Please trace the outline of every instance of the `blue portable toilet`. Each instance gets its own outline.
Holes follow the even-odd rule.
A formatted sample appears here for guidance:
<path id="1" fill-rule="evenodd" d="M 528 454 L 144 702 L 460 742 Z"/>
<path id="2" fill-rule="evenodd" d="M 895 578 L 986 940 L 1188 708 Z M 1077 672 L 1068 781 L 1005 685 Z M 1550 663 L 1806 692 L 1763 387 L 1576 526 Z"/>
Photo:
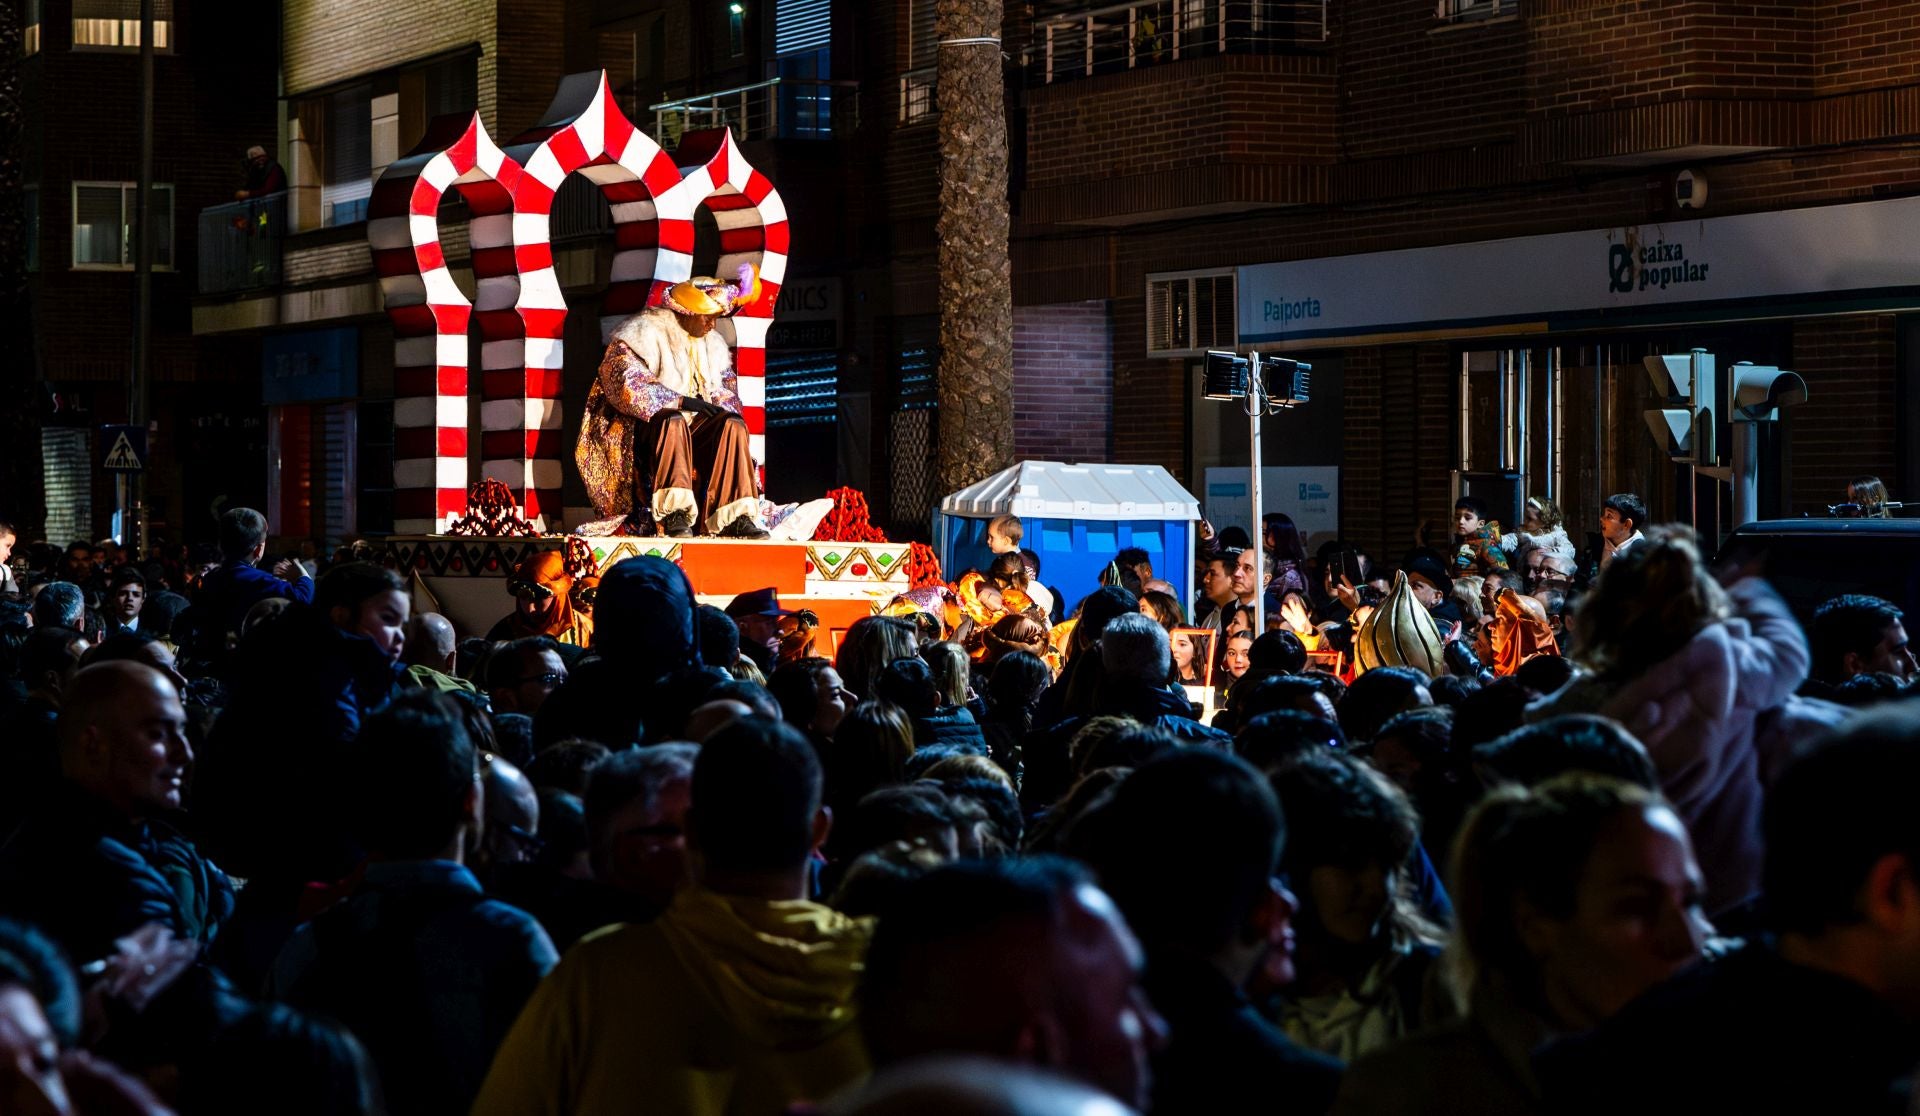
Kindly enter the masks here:
<path id="1" fill-rule="evenodd" d="M 935 520 L 935 544 L 946 576 L 953 581 L 968 569 L 984 569 L 992 559 L 985 536 L 990 520 L 1006 513 L 1021 517 L 1024 548 L 1039 554 L 1042 583 L 1056 591 L 1066 612 L 1099 587 L 1099 574 L 1121 549 L 1138 546 L 1149 554 L 1155 576 L 1175 585 L 1183 609 L 1191 608 L 1197 520 L 1201 518 L 1199 501 L 1160 466 L 1025 461 L 943 498 Z"/>

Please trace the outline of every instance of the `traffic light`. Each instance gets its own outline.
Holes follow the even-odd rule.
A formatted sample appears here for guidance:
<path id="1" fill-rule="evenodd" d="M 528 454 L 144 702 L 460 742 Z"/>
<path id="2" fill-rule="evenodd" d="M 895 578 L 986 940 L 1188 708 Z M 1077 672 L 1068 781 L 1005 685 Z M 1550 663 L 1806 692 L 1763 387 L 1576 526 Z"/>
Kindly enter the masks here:
<path id="1" fill-rule="evenodd" d="M 1643 362 L 1657 392 L 1667 398 L 1668 407 L 1646 410 L 1645 419 L 1656 440 L 1676 462 L 1710 465 L 1716 464 L 1715 412 L 1718 408 L 1711 402 L 1714 379 L 1714 357 L 1704 349 L 1694 349 L 1688 354 L 1649 355 Z"/>
<path id="2" fill-rule="evenodd" d="M 1804 379 L 1795 373 L 1770 366 L 1759 366 L 1742 360 L 1729 369 L 1726 398 L 1729 417 L 1735 421 L 1773 421 L 1778 419 L 1778 407 L 1802 404 L 1807 398 L 1807 389 Z"/>

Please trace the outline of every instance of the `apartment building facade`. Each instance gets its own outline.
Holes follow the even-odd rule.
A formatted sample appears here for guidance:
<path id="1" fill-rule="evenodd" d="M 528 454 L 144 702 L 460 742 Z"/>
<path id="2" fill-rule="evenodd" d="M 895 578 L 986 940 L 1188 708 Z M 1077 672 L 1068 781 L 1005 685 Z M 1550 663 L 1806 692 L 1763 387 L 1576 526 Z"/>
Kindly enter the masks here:
<path id="1" fill-rule="evenodd" d="M 26 125 L 22 141 L 30 334 L 15 339 L 10 364 L 23 389 L 9 471 L 20 482 L 5 498 L 26 539 L 45 538 L 57 544 L 101 538 L 110 529 L 115 500 L 113 479 L 102 470 L 101 425 L 125 422 L 135 314 L 134 213 L 138 201 L 140 4 L 135 0 L 10 0 L 22 34 L 18 72 Z M 236 20 L 227 6 L 196 0 L 155 0 L 155 58 L 152 319 L 148 390 L 150 430 L 146 494 L 152 532 L 176 542 L 225 503 L 257 501 L 266 445 L 244 349 L 194 333 L 190 320 L 199 260 L 194 214 L 229 199 L 244 182 L 243 153 L 251 143 L 275 144 L 275 94 L 272 9 Z M 220 469 L 185 469 L 188 460 L 221 462 Z"/>
<path id="2" fill-rule="evenodd" d="M 1901 492 L 1920 484 L 1913 426 L 1915 271 L 1901 251 L 1920 185 L 1906 139 L 1920 96 L 1915 4 L 1490 0 L 1178 3 L 1038 5 L 1006 35 L 1021 63 L 1026 162 L 1016 203 L 1015 298 L 1028 315 L 1100 303 L 1108 325 L 1113 459 L 1165 464 L 1205 497 L 1210 469 L 1246 466 L 1244 414 L 1200 397 L 1197 354 L 1208 348 L 1256 348 L 1314 362 L 1315 400 L 1267 422 L 1265 464 L 1293 469 L 1277 504 L 1390 556 L 1408 548 L 1425 523 L 1444 524 L 1461 487 L 1514 503 L 1524 491 L 1549 494 L 1568 511 L 1571 530 L 1593 530 L 1605 494 L 1641 488 L 1656 516 L 1723 526 L 1724 491 L 1671 463 L 1641 419 L 1661 404 L 1641 358 L 1704 346 L 1724 364 L 1740 359 L 1800 371 L 1811 398 L 1762 432 L 1761 514 L 1823 514 L 1854 474 L 1879 474 Z M 1337 515 L 1327 515 L 1319 478 L 1336 476 Z"/>
<path id="3" fill-rule="evenodd" d="M 1901 141 L 1920 106 L 1920 47 L 1906 47 L 1916 5 L 1626 0 L 1172 0 L 1117 4 L 1036 0 L 1008 5 L 1003 37 L 1013 158 L 1016 450 L 1023 456 L 1163 464 L 1207 497 L 1210 472 L 1245 465 L 1245 415 L 1200 397 L 1197 365 L 1207 348 L 1257 348 L 1313 361 L 1313 402 L 1267 422 L 1265 464 L 1286 471 L 1293 508 L 1376 551 L 1403 550 L 1427 520 L 1445 521 L 1456 489 L 1550 494 L 1583 526 L 1609 491 L 1642 486 L 1657 515 L 1713 522 L 1714 490 L 1670 463 L 1639 417 L 1659 402 L 1639 358 L 1693 347 L 1801 372 L 1813 397 L 1764 434 L 1764 512 L 1817 511 L 1853 473 L 1880 473 L 1900 492 L 1920 484 L 1907 420 L 1915 279 L 1875 241 L 1906 229 L 1918 177 Z M 524 0 L 289 3 L 281 5 L 282 155 L 292 181 L 276 272 L 201 291 L 192 310 L 194 335 L 258 349 L 278 525 L 289 534 L 370 534 L 390 521 L 392 349 L 361 221 L 371 181 L 442 112 L 474 109 L 503 142 L 535 123 L 561 75 L 604 67 L 625 111 L 671 150 L 684 131 L 726 122 L 785 197 L 794 232 L 786 302 L 769 345 L 769 482 L 775 499 L 805 499 L 838 482 L 865 489 L 881 518 L 908 532 L 923 529 L 932 502 L 936 351 L 937 59 L 932 0 L 871 4 L 824 0 Z M 598 348 L 598 302 L 612 254 L 603 201 L 580 179 L 555 206 L 556 265 L 569 299 L 564 438 L 571 444 Z M 457 202 L 441 214 L 448 260 L 472 293 Z M 701 226 L 695 270 L 717 258 L 717 231 Z M 584 511 L 584 495 L 568 470 L 568 518 Z"/>

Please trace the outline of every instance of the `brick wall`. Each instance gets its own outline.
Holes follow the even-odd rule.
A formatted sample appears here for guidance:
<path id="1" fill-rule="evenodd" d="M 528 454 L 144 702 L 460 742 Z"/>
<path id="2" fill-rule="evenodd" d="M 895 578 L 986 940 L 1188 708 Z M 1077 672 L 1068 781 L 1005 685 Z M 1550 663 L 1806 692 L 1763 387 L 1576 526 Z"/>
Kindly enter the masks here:
<path id="1" fill-rule="evenodd" d="M 1808 402 L 1786 411 L 1786 425 L 1791 447 L 1791 481 L 1788 491 L 1791 511 L 1821 513 L 1826 505 L 1843 500 L 1847 481 L 1866 473 L 1886 479 L 1896 477 L 1896 319 L 1889 314 L 1796 321 L 1793 336 L 1793 370 L 1801 374 L 1808 385 Z"/>
<path id="2" fill-rule="evenodd" d="M 473 44 L 481 46 L 478 68 L 479 112 L 498 138 L 495 95 L 500 58 L 496 46 L 496 18 L 501 8 L 492 3 L 478 3 L 467 0 L 287 0 L 281 11 L 285 94 L 293 96 Z M 558 10 L 561 5 L 555 0 L 545 6 Z"/>
<path id="3" fill-rule="evenodd" d="M 494 52 L 494 113 L 487 117 L 490 126 L 497 126 L 496 137 L 502 143 L 536 124 L 567 72 L 564 53 L 563 0 L 497 0 L 497 23 Z M 481 87 L 486 85 L 483 57 Z"/>
<path id="4" fill-rule="evenodd" d="M 1144 356 L 1145 314 L 1144 283 L 1133 287 L 1130 297 L 1116 297 L 1112 303 L 1113 356 L 1112 403 L 1112 458 L 1130 464 L 1156 464 L 1165 467 L 1177 478 L 1190 484 L 1186 451 L 1187 406 L 1183 360 Z"/>
<path id="5" fill-rule="evenodd" d="M 1816 31 L 1815 82 L 1817 91 L 1824 93 L 1912 82 L 1920 78 L 1920 13 L 1910 4 L 1890 4 L 1880 0 L 1829 0 L 1818 5 L 1815 14 Z"/>
<path id="6" fill-rule="evenodd" d="M 1029 93 L 1027 180 L 1034 187 L 1148 173 L 1214 163 L 1331 162 L 1337 155 L 1335 73 L 1331 58 L 1310 56 L 1224 56 L 1167 64 L 1036 89 Z"/>
<path id="7" fill-rule="evenodd" d="M 1342 136 L 1348 157 L 1361 158 L 1443 147 L 1462 146 L 1511 138 L 1524 111 L 1525 23 L 1512 21 L 1437 26 L 1432 0 L 1375 0 L 1341 6 L 1340 88 L 1343 100 Z"/>
<path id="8" fill-rule="evenodd" d="M 1348 350 L 1343 368 L 1344 398 L 1340 534 L 1380 561 L 1395 562 L 1414 546 L 1424 523 L 1447 523 L 1451 509 L 1451 469 L 1453 465 L 1453 377 L 1458 362 L 1444 344 Z"/>
<path id="9" fill-rule="evenodd" d="M 1111 334 L 1106 303 L 1093 301 L 1014 308 L 1015 453 L 1017 458 L 1085 462 L 1109 461 L 1109 434 L 1111 426 Z"/>
<path id="10" fill-rule="evenodd" d="M 1581 0 L 1547 0 L 1529 6 L 1526 14 L 1528 110 L 1548 114 L 1625 106 L 1697 95 L 1762 99 L 1805 95 L 1812 89 L 1818 6 L 1810 3 L 1729 3 L 1718 0 L 1617 0 L 1608 4 Z"/>

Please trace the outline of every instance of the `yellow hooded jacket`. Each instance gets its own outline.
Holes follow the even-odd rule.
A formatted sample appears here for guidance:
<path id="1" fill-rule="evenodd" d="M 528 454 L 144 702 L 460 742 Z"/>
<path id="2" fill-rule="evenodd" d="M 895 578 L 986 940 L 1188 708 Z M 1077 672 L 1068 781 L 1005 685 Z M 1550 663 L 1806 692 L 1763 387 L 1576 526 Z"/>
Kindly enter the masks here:
<path id="1" fill-rule="evenodd" d="M 657 922 L 607 927 L 581 940 L 540 985 L 499 1049 L 472 1112 L 474 1116 L 626 1116 L 637 1113 L 671 1113 L 692 1116 L 778 1115 L 796 1101 L 821 1099 L 864 1078 L 871 1067 L 855 1021 L 854 997 L 871 926 L 811 902 L 755 900 L 694 889 L 681 893 Z"/>

